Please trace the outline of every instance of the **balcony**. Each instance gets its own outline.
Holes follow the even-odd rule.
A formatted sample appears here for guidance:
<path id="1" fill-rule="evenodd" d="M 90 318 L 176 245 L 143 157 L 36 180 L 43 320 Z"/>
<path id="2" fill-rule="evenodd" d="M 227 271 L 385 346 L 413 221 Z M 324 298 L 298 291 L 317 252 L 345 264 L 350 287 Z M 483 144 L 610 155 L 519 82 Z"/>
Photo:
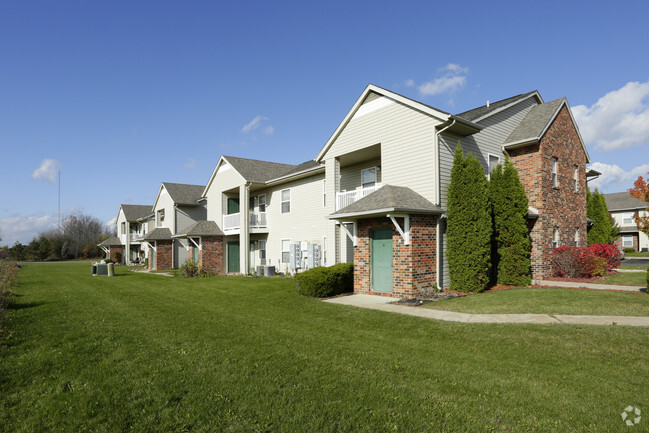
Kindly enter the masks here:
<path id="1" fill-rule="evenodd" d="M 249 215 L 249 228 L 251 232 L 260 229 L 263 231 L 268 228 L 267 217 L 267 212 L 251 212 Z M 234 214 L 223 215 L 223 231 L 227 234 L 237 234 L 240 230 L 240 213 L 234 213 Z"/>
<path id="2" fill-rule="evenodd" d="M 132 234 L 128 235 L 129 239 L 129 243 L 136 242 L 140 242 L 143 236 L 143 234 L 131 233 Z M 125 245 L 126 243 L 127 235 L 125 234 L 121 234 L 120 237 L 120 241 Z"/>
<path id="3" fill-rule="evenodd" d="M 359 188 L 355 190 L 336 193 L 336 211 L 348 206 L 381 188 L 383 184 L 377 183 L 374 186 L 365 188 Z"/>

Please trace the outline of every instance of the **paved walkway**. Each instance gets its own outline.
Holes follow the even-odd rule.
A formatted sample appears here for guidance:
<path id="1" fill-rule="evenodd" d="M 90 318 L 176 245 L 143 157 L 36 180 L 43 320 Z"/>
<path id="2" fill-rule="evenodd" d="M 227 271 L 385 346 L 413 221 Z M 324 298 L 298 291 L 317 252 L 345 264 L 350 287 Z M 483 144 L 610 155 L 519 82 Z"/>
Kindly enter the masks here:
<path id="1" fill-rule="evenodd" d="M 394 304 L 395 298 L 361 294 L 355 294 L 326 300 L 323 302 L 346 305 L 414 316 L 443 321 L 471 323 L 512 323 L 549 324 L 560 323 L 598 325 L 620 325 L 649 327 L 649 316 L 602 316 L 568 315 L 526 314 L 475 314 L 438 310 L 422 307 L 416 307 Z"/>
<path id="2" fill-rule="evenodd" d="M 129 269 L 129 271 L 139 273 L 146 273 L 154 275 L 157 275 L 169 277 L 173 277 L 173 275 L 169 273 L 165 272 L 152 272 L 146 269 Z"/>
<path id="3" fill-rule="evenodd" d="M 534 280 L 533 284 L 544 286 L 553 287 L 583 288 L 599 290 L 630 291 L 637 292 L 646 292 L 647 288 L 643 286 L 614 285 L 604 284 L 584 283 L 563 281 L 545 280 Z"/>

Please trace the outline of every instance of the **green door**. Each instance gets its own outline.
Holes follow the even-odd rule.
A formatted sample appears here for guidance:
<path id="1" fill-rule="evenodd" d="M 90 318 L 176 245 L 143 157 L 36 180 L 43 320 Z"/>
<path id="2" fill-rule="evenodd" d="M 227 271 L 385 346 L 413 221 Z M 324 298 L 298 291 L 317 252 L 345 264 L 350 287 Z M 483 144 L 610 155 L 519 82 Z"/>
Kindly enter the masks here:
<path id="1" fill-rule="evenodd" d="M 392 228 L 388 229 L 374 229 L 370 231 L 371 247 L 371 280 L 372 290 L 376 292 L 381 292 L 392 293 L 392 287 L 393 272 L 392 263 Z"/>
<path id="2" fill-rule="evenodd" d="M 227 242 L 227 260 L 228 272 L 233 273 L 239 273 L 240 269 L 239 242 Z"/>
<path id="3" fill-rule="evenodd" d="M 227 214 L 234 214 L 239 213 L 239 199 L 237 198 L 228 198 L 227 205 Z"/>
<path id="4" fill-rule="evenodd" d="M 193 243 L 192 254 L 192 259 L 195 264 L 198 264 L 198 247 L 194 244 Z M 197 244 L 200 242 L 200 239 L 197 239 L 195 240 Z"/>

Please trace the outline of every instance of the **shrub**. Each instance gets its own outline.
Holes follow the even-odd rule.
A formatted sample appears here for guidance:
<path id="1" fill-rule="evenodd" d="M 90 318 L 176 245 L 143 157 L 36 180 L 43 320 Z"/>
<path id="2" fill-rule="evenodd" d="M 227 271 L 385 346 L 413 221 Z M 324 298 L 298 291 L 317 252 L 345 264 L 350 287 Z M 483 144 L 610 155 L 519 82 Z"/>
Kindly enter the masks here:
<path id="1" fill-rule="evenodd" d="M 620 254 L 618 249 L 616 246 L 608 244 L 592 244 L 587 247 L 594 255 L 603 258 L 607 261 L 607 269 L 610 270 L 616 268 L 620 265 Z"/>
<path id="2" fill-rule="evenodd" d="M 344 293 L 353 291 L 353 263 L 342 263 L 329 267 L 318 267 L 299 273 L 295 276 L 297 289 L 298 293 L 306 296 L 317 297 L 329 297 Z"/>
<path id="3" fill-rule="evenodd" d="M 647 282 L 647 289 L 649 289 L 649 266 L 647 269 L 647 274 L 646 278 Z"/>
<path id="4" fill-rule="evenodd" d="M 184 277 L 197 277 L 199 274 L 199 270 L 198 266 L 195 262 L 191 261 L 185 261 L 181 267 L 182 275 Z"/>
<path id="5" fill-rule="evenodd" d="M 637 251 L 633 248 L 623 248 L 623 251 L 626 253 L 633 253 Z"/>
<path id="6" fill-rule="evenodd" d="M 591 259 L 592 276 L 606 276 L 608 269 L 608 263 L 606 259 L 602 257 L 597 256 L 593 256 Z"/>
<path id="7" fill-rule="evenodd" d="M 552 256 L 552 263 L 555 275 L 562 277 L 567 277 L 571 278 L 578 277 L 592 276 L 593 272 L 593 261 L 594 253 L 588 249 L 583 247 L 575 247 L 563 246 L 554 249 Z"/>
<path id="8" fill-rule="evenodd" d="M 11 295 L 10 290 L 16 282 L 18 267 L 16 263 L 4 260 L 0 260 L 0 325 L 2 322 L 4 312 L 9 303 L 9 299 Z"/>
<path id="9" fill-rule="evenodd" d="M 121 263 L 122 255 L 122 253 L 118 251 L 114 251 L 116 252 L 113 252 L 112 257 L 113 262 L 117 263 Z"/>

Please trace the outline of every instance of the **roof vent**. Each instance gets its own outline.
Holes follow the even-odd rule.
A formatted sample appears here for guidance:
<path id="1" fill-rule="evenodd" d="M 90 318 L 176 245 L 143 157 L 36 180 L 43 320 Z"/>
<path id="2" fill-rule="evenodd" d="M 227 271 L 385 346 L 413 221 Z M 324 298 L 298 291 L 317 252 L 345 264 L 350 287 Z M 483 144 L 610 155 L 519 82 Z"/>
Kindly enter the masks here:
<path id="1" fill-rule="evenodd" d="M 489 100 L 487 100 L 486 105 L 487 109 L 490 105 L 490 104 Z"/>

